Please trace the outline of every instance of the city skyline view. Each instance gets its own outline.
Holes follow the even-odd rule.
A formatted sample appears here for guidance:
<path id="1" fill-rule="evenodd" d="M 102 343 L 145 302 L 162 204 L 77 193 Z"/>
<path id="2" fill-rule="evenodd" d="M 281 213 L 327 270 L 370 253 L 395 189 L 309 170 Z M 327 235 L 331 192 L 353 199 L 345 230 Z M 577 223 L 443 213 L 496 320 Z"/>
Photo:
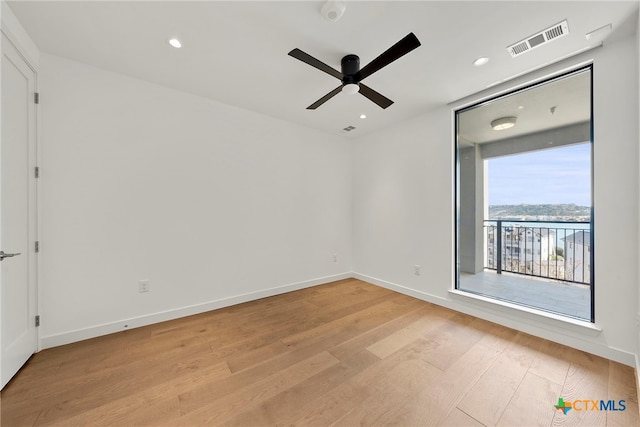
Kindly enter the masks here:
<path id="1" fill-rule="evenodd" d="M 581 206 L 591 206 L 591 143 L 578 144 L 489 159 L 487 163 L 488 173 L 488 205 L 549 204 L 575 204 Z"/>

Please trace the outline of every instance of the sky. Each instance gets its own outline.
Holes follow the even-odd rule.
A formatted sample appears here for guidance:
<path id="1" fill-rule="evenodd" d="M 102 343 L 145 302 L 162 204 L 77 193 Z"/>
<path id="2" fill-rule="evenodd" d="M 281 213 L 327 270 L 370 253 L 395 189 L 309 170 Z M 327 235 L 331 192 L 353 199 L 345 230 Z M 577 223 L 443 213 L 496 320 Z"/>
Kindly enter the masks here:
<path id="1" fill-rule="evenodd" d="M 591 206 L 591 147 L 589 143 L 581 144 L 501 157 L 488 160 L 488 186 L 489 205 L 536 204 L 557 204 L 572 203 L 582 206 Z"/>

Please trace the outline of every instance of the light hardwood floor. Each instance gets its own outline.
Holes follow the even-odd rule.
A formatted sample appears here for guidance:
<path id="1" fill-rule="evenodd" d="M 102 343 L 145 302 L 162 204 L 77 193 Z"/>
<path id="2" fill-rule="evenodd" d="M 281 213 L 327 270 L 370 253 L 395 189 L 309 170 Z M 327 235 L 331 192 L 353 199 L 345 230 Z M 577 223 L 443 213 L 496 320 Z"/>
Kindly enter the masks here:
<path id="1" fill-rule="evenodd" d="M 350 279 L 56 348 L 38 352 L 4 390 L 0 398 L 2 426 L 199 425 L 284 425 L 317 426 L 383 425 L 416 426 L 442 425 L 461 426 L 560 426 L 581 425 L 638 426 L 639 422 L 634 372 L 632 368 L 356 280 Z M 626 400 L 626 411 L 571 411 L 566 415 L 554 409 L 559 397 L 569 400 Z"/>

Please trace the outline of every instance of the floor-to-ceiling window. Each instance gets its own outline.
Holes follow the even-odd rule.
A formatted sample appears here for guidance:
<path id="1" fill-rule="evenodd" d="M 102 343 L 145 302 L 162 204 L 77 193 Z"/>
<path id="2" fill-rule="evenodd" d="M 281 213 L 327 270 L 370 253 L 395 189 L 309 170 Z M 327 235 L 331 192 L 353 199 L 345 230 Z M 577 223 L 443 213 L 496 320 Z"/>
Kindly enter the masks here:
<path id="1" fill-rule="evenodd" d="M 491 100 L 456 111 L 457 159 L 457 200 L 456 219 L 457 289 L 491 298 L 583 320 L 593 321 L 593 269 L 592 130 L 591 67 L 586 67 Z"/>

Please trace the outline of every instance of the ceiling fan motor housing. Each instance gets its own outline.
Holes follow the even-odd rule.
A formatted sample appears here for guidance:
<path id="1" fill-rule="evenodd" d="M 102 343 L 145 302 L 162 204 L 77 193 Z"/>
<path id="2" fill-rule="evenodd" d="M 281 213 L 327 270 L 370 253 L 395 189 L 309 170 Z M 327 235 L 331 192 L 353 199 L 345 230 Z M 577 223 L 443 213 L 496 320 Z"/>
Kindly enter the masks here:
<path id="1" fill-rule="evenodd" d="M 358 55 L 350 54 L 343 57 L 341 61 L 341 71 L 344 76 L 343 80 L 343 84 L 357 84 L 359 81 L 358 76 L 357 76 L 360 70 L 360 63 Z"/>

